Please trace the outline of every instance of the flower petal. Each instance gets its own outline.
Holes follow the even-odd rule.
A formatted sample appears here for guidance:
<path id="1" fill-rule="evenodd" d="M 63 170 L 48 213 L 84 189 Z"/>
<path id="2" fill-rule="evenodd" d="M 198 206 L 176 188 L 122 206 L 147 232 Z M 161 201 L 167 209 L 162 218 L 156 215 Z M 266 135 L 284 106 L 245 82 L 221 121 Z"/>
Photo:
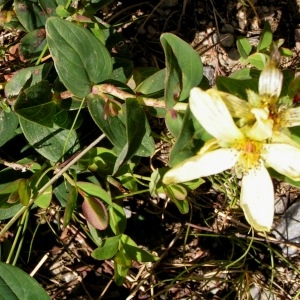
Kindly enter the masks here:
<path id="1" fill-rule="evenodd" d="M 229 112 L 218 91 L 211 89 L 207 91 L 203 91 L 199 88 L 192 88 L 190 95 L 190 100 L 189 102 L 191 110 L 194 115 L 206 131 L 219 140 L 227 142 L 233 142 L 244 137 L 241 132 L 235 124 Z"/>
<path id="2" fill-rule="evenodd" d="M 189 181 L 202 177 L 208 176 L 219 173 L 223 171 L 232 168 L 238 160 L 239 151 L 232 149 L 222 149 L 224 148 L 208 152 L 201 155 L 197 155 L 187 159 L 177 166 L 168 171 L 164 176 L 163 181 L 164 184 L 171 184 Z"/>
<path id="3" fill-rule="evenodd" d="M 251 111 L 251 106 L 248 102 L 228 93 L 223 92 L 219 91 L 218 93 L 224 102 L 230 113 L 233 118 L 241 118 L 247 121 L 254 119 L 254 117 L 250 111 Z"/>
<path id="4" fill-rule="evenodd" d="M 300 180 L 300 149 L 296 147 L 286 144 L 267 144 L 263 146 L 265 151 L 261 154 L 265 161 L 266 164 L 271 167 L 278 172 L 296 181 Z"/>
<path id="5" fill-rule="evenodd" d="M 242 183 L 240 201 L 240 205 L 244 212 L 246 219 L 251 226 L 258 231 L 270 231 L 273 222 L 274 212 L 274 193 L 273 184 L 269 174 L 265 167 L 261 164 L 258 168 L 251 169 L 243 176 Z"/>
<path id="6" fill-rule="evenodd" d="M 264 96 L 268 96 L 270 97 L 270 101 L 274 100 L 277 101 L 281 92 L 283 79 L 283 76 L 280 70 L 276 67 L 276 63 L 272 60 L 270 60 L 266 65 L 262 71 L 259 78 L 259 95 Z"/>
<path id="7" fill-rule="evenodd" d="M 290 127 L 299 126 L 300 124 L 300 107 L 296 107 L 294 108 L 290 108 L 286 110 L 280 115 L 281 123 L 280 125 L 283 127 Z"/>
<path id="8" fill-rule="evenodd" d="M 273 125 L 274 121 L 273 120 L 269 118 L 269 110 L 266 108 L 252 108 L 251 111 L 256 118 L 256 121 L 253 126 L 249 129 L 247 131 L 245 134 L 251 139 L 258 141 L 262 141 L 267 139 L 271 137 L 273 133 Z"/>

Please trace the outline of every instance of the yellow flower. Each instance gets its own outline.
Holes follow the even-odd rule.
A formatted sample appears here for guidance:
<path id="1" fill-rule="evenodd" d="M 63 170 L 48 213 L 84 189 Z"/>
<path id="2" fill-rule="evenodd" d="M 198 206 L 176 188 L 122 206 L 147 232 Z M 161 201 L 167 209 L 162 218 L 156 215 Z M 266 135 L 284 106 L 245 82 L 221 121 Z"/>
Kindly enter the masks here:
<path id="1" fill-rule="evenodd" d="M 256 107 L 249 109 L 256 119 L 252 127 L 246 125 L 239 129 L 233 120 L 230 112 L 223 100 L 224 94 L 212 89 L 205 92 L 198 88 L 191 89 L 189 105 L 193 114 L 207 132 L 215 138 L 206 143 L 196 155 L 184 161 L 167 172 L 162 180 L 165 185 L 184 182 L 216 174 L 233 167 L 237 175 L 242 177 L 241 182 L 241 191 L 240 204 L 249 223 L 255 229 L 259 231 L 270 231 L 273 222 L 274 210 L 274 193 L 272 181 L 266 167 L 270 167 L 294 180 L 300 180 L 300 149 L 291 145 L 275 143 L 266 143 L 266 139 L 272 137 L 273 120 L 268 117 L 269 113 L 266 107 Z M 278 90 L 274 91 L 271 98 L 279 94 Z"/>

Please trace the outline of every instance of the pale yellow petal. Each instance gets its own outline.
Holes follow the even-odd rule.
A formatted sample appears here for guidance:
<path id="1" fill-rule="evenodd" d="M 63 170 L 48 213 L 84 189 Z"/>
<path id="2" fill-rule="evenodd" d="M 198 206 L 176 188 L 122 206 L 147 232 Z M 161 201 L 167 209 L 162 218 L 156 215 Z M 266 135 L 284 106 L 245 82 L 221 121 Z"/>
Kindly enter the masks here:
<path id="1" fill-rule="evenodd" d="M 177 166 L 168 171 L 164 176 L 163 181 L 164 184 L 171 184 L 184 182 L 193 180 L 202 177 L 204 177 L 219 173 L 225 170 L 232 168 L 238 160 L 238 151 L 231 149 L 225 149 L 221 148 L 210 152 L 207 152 L 202 155 L 197 155 L 187 159 Z"/>
<path id="2" fill-rule="evenodd" d="M 276 66 L 276 65 L 273 61 L 269 61 L 266 65 L 264 69 L 262 71 L 259 78 L 259 94 L 262 96 L 269 96 L 271 101 L 271 99 L 273 99 L 277 100 L 281 92 L 283 79 L 283 76 L 281 72 Z"/>
<path id="3" fill-rule="evenodd" d="M 273 222 L 274 212 L 274 190 L 272 181 L 268 172 L 264 166 L 260 164 L 259 168 L 251 169 L 243 177 L 241 190 L 240 205 L 244 212 L 245 217 L 248 222 L 255 230 L 260 231 L 270 231 Z"/>
<path id="4" fill-rule="evenodd" d="M 300 124 L 300 107 L 296 107 L 294 108 L 290 108 L 284 111 L 280 114 L 280 125 L 283 127 L 290 127 L 299 126 Z"/>
<path id="5" fill-rule="evenodd" d="M 262 155 L 267 165 L 275 170 L 279 173 L 284 175 L 296 181 L 300 180 L 300 149 L 296 147 L 286 144 L 267 144 L 263 146 L 264 150 Z"/>
<path id="6" fill-rule="evenodd" d="M 230 113 L 233 118 L 241 118 L 247 121 L 254 119 L 254 117 L 252 113 L 251 112 L 251 106 L 248 102 L 228 93 L 223 92 L 219 91 L 219 94 L 227 107 Z"/>
<path id="7" fill-rule="evenodd" d="M 235 124 L 230 113 L 222 99 L 218 91 L 211 89 L 207 91 L 203 91 L 199 88 L 194 88 L 191 90 L 189 103 L 192 112 L 197 119 L 207 132 L 217 139 L 226 142 L 233 142 L 243 138 L 243 134 L 241 132 Z"/>
<path id="8" fill-rule="evenodd" d="M 272 136 L 271 141 L 274 144 L 287 144 L 295 147 L 300 149 L 300 144 L 299 144 L 289 136 L 291 135 L 287 128 L 283 129 L 285 130 L 279 131 L 274 131 Z"/>
<path id="9" fill-rule="evenodd" d="M 266 108 L 253 108 L 251 111 L 256 118 L 256 121 L 252 127 L 246 132 L 244 131 L 245 135 L 251 139 L 255 140 L 256 141 L 263 141 L 271 137 L 273 133 L 273 124 L 274 124 L 273 120 L 269 118 L 269 110 Z"/>

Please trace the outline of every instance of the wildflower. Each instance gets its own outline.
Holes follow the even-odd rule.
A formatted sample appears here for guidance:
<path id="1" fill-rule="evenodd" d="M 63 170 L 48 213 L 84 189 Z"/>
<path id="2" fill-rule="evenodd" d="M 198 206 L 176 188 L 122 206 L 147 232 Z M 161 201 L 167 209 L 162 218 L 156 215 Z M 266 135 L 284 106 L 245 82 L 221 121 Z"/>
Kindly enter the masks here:
<path id="1" fill-rule="evenodd" d="M 247 90 L 248 101 L 242 100 L 235 96 L 222 92 L 218 92 L 234 118 L 239 118 L 238 123 L 240 127 L 245 126 L 251 127 L 256 122 L 258 122 L 258 114 L 262 114 L 265 116 L 259 119 L 259 122 L 272 123 L 272 132 L 265 132 L 267 138 L 274 143 L 287 143 L 296 147 L 300 147 L 294 140 L 290 138 L 290 133 L 288 128 L 298 126 L 300 125 L 300 107 L 293 107 L 290 105 L 280 103 L 280 97 L 283 81 L 283 76 L 281 71 L 277 67 L 276 61 L 271 59 L 268 62 L 259 77 L 258 94 L 251 90 Z"/>
<path id="2" fill-rule="evenodd" d="M 246 125 L 240 128 L 235 124 L 229 110 L 223 100 L 224 94 L 212 89 L 205 92 L 198 88 L 191 89 L 189 105 L 193 114 L 207 132 L 211 134 L 214 138 L 206 143 L 195 156 L 187 159 L 167 172 L 163 179 L 164 184 L 171 184 L 184 182 L 216 174 L 228 169 L 234 168 L 237 176 L 241 177 L 241 188 L 240 205 L 249 224 L 259 231 L 270 231 L 273 222 L 274 212 L 274 191 L 272 181 L 266 167 L 271 167 L 278 172 L 295 180 L 300 180 L 300 149 L 289 144 L 271 143 L 266 142 L 273 134 L 274 120 L 269 118 L 268 106 L 262 106 L 252 107 L 250 110 L 256 120 L 252 126 Z M 270 94 L 268 99 L 273 101 L 279 93 L 278 88 Z"/>

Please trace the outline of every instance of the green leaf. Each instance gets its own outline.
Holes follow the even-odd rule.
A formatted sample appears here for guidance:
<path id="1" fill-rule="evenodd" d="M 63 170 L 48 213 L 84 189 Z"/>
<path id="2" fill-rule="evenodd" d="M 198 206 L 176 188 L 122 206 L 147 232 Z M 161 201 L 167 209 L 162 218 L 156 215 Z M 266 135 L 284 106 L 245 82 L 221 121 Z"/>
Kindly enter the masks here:
<path id="1" fill-rule="evenodd" d="M 116 284 L 116 285 L 121 286 L 123 285 L 126 279 L 127 274 L 129 270 L 129 265 L 131 265 L 131 262 L 125 254 L 121 252 L 118 252 L 115 257 L 114 260 L 114 280 Z"/>
<path id="2" fill-rule="evenodd" d="M 268 58 L 268 55 L 261 53 L 254 53 L 248 57 L 247 61 L 255 67 L 260 70 L 262 70 L 264 67 Z"/>
<path id="3" fill-rule="evenodd" d="M 91 255 L 92 257 L 98 260 L 104 260 L 112 258 L 117 252 L 119 249 L 119 244 L 121 237 L 121 235 L 116 235 L 118 236 L 110 237 L 104 240 L 102 245 L 93 251 Z"/>
<path id="4" fill-rule="evenodd" d="M 44 126 L 53 127 L 53 120 L 56 110 L 56 106 L 52 99 L 51 87 L 47 81 L 42 81 L 33 86 L 26 89 L 19 95 L 14 105 L 14 111 L 20 116 L 30 121 L 35 122 Z"/>
<path id="5" fill-rule="evenodd" d="M 165 117 L 166 126 L 173 136 L 176 138 L 179 136 L 182 126 L 183 122 L 183 118 L 181 114 L 179 112 L 172 109 L 168 111 Z"/>
<path id="6" fill-rule="evenodd" d="M 165 186 L 165 189 L 168 195 L 176 205 L 179 210 L 182 214 L 185 214 L 189 212 L 189 204 L 187 198 L 186 200 L 187 193 L 185 189 L 180 185 L 179 184 L 175 184 L 170 186 Z"/>
<path id="7" fill-rule="evenodd" d="M 27 299 L 34 300 L 50 300 L 49 296 L 44 289 L 40 286 L 36 280 L 20 269 L 14 266 L 6 264 L 7 263 L 0 262 L 0 288 L 1 292 L 0 297 L 1 300 L 23 300 Z"/>
<path id="8" fill-rule="evenodd" d="M 46 21 L 47 17 L 43 11 L 41 9 L 36 1 L 19 0 L 15 0 L 14 3 L 14 8 L 18 19 L 24 28 L 29 32 L 33 31 L 33 30 L 44 26 Z"/>
<path id="9" fill-rule="evenodd" d="M 31 192 L 28 181 L 27 179 L 21 179 L 19 182 L 18 191 L 19 199 L 21 203 L 25 206 L 27 206 L 30 200 L 31 194 Z"/>
<path id="10" fill-rule="evenodd" d="M 111 230 L 116 234 L 120 234 L 124 232 L 126 228 L 127 221 L 125 213 L 123 207 L 115 203 L 114 203 L 108 208 L 109 216 L 109 222 Z"/>
<path id="11" fill-rule="evenodd" d="M 22 38 L 19 50 L 20 52 L 20 56 L 24 59 L 30 59 L 37 58 L 41 53 L 46 45 L 46 35 L 44 27 L 43 29 L 37 29 L 30 32 Z"/>
<path id="12" fill-rule="evenodd" d="M 36 194 L 40 188 L 41 189 L 49 180 L 49 177 L 44 175 L 42 178 L 42 170 L 38 170 L 40 171 L 35 172 L 33 176 L 31 177 L 30 181 L 30 185 L 33 194 Z M 46 208 L 49 206 L 52 199 L 52 186 L 50 186 L 44 191 L 45 192 L 35 199 L 35 204 L 41 208 Z"/>
<path id="13" fill-rule="evenodd" d="M 60 128 L 54 124 L 52 128 L 46 127 L 25 119 L 20 117 L 20 124 L 23 132 L 26 138 L 32 147 L 39 153 L 47 159 L 53 162 L 59 161 L 66 153 L 70 154 L 75 152 L 79 149 L 79 145 L 77 143 L 77 135 L 75 131 L 71 131 Z"/>
<path id="14" fill-rule="evenodd" d="M 102 43 L 90 32 L 86 29 L 82 27 L 59 18 L 54 17 L 50 17 L 47 21 L 46 25 L 47 39 L 48 44 L 56 69 L 61 80 L 68 90 L 80 98 L 87 96 L 91 91 L 91 86 L 109 78 L 112 72 L 112 61 L 108 51 Z"/>
<path id="15" fill-rule="evenodd" d="M 191 112 L 189 107 L 188 107 L 185 114 L 181 131 L 178 137 L 176 142 L 171 151 L 170 156 L 169 164 L 171 167 L 176 165 L 186 159 L 195 155 L 209 138 L 211 137 L 204 129 L 198 121 L 196 120 Z"/>
<path id="16" fill-rule="evenodd" d="M 146 157 L 153 154 L 155 148 L 154 139 L 150 136 L 151 130 L 144 112 L 136 101 L 132 99 L 127 99 L 123 105 L 117 116 L 113 116 L 107 113 L 107 106 L 106 101 L 97 95 L 89 95 L 87 98 L 88 107 L 92 117 L 95 122 L 114 146 L 118 148 L 119 151 L 123 151 L 119 160 L 118 165 L 123 160 L 124 161 L 134 154 L 134 155 Z M 139 134 L 144 133 L 141 137 L 136 136 L 137 141 L 132 140 L 133 138 L 132 134 L 128 131 L 133 130 Z M 140 124 L 141 128 L 133 128 L 139 124 Z M 137 150 L 135 149 L 139 143 L 139 146 Z M 136 119 L 133 118 L 134 115 Z"/>
<path id="17" fill-rule="evenodd" d="M 164 82 L 166 75 L 166 69 L 163 69 L 156 72 L 150 76 L 147 76 L 136 88 L 136 92 L 139 96 L 139 94 L 146 95 L 157 95 L 159 92 L 162 97 L 165 86 L 165 82 Z"/>
<path id="18" fill-rule="evenodd" d="M 191 88 L 199 85 L 203 75 L 203 68 L 201 59 L 198 53 L 188 44 L 175 35 L 170 33 L 165 33 L 161 35 L 160 40 L 164 50 L 166 59 L 166 69 L 165 92 L 165 96 L 167 108 L 171 109 L 175 105 L 177 101 L 181 101 L 188 98 Z"/>
<path id="19" fill-rule="evenodd" d="M 135 99 L 127 99 L 125 103 L 124 109 L 124 113 L 126 118 L 125 124 L 126 128 L 126 143 L 122 149 L 119 155 L 115 164 L 113 174 L 115 174 L 122 164 L 128 161 L 137 151 L 140 147 L 143 138 L 146 134 L 146 129 L 145 127 L 146 119 L 144 111 Z"/>
<path id="20" fill-rule="evenodd" d="M 15 131 L 19 124 L 18 119 L 15 114 L 12 111 L 8 112 L 4 112 L 6 111 L 0 109 L 0 147 L 3 145 L 8 141 L 15 136 Z"/>
<path id="21" fill-rule="evenodd" d="M 82 190 L 86 193 L 92 196 L 94 196 L 99 198 L 108 204 L 112 204 L 112 201 L 108 193 L 99 185 L 87 182 L 83 182 L 77 181 L 76 184 L 77 187 Z"/>
<path id="22" fill-rule="evenodd" d="M 238 37 L 236 42 L 238 50 L 240 54 L 243 59 L 247 59 L 250 53 L 251 53 L 252 47 L 250 43 L 247 38 L 243 37 Z"/>
<path id="23" fill-rule="evenodd" d="M 128 236 L 124 234 L 123 233 L 121 238 L 123 251 L 130 259 L 140 262 L 153 262 L 159 259 L 148 252 L 138 247 L 136 243 Z"/>
<path id="24" fill-rule="evenodd" d="M 22 89 L 32 86 L 40 82 L 44 78 L 47 76 L 52 66 L 52 63 L 47 63 L 49 64 L 44 64 L 37 66 L 22 69 L 16 72 L 10 81 L 6 84 L 5 89 L 5 93 L 6 97 L 11 97 L 19 95 Z"/>
<path id="25" fill-rule="evenodd" d="M 48 16 L 55 16 L 56 14 L 56 9 L 57 5 L 56 0 L 38 0 L 39 3 L 44 13 Z"/>
<path id="26" fill-rule="evenodd" d="M 107 228 L 108 224 L 108 215 L 107 210 L 105 206 L 98 198 L 91 196 L 84 196 L 84 200 L 82 206 L 82 211 L 84 216 L 89 223 L 97 229 L 99 230 L 103 230 Z"/>
<path id="27" fill-rule="evenodd" d="M 261 51 L 265 49 L 270 46 L 273 40 L 273 36 L 271 28 L 269 22 L 265 22 L 265 24 L 257 47 L 257 51 Z"/>

